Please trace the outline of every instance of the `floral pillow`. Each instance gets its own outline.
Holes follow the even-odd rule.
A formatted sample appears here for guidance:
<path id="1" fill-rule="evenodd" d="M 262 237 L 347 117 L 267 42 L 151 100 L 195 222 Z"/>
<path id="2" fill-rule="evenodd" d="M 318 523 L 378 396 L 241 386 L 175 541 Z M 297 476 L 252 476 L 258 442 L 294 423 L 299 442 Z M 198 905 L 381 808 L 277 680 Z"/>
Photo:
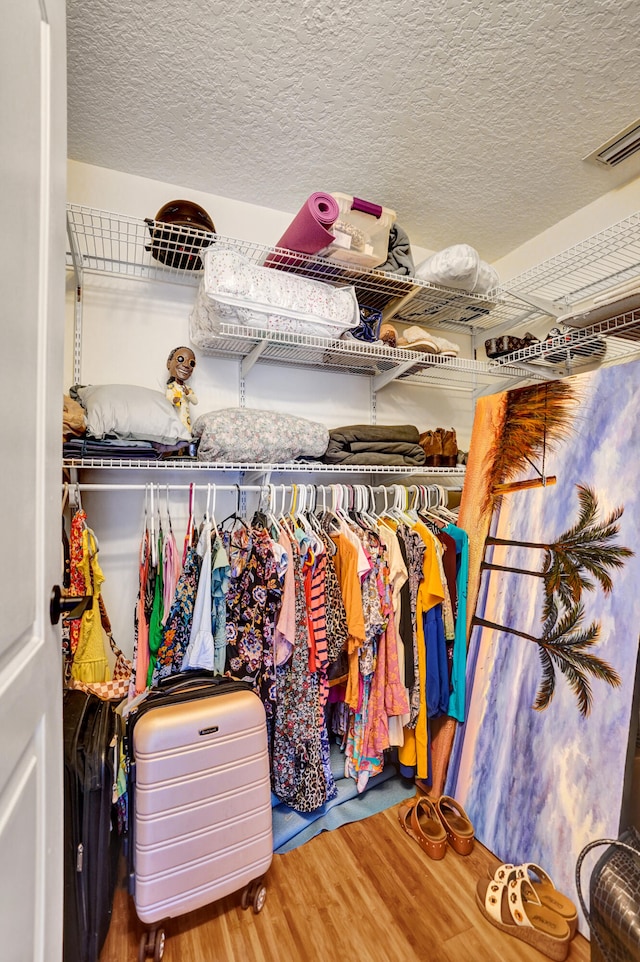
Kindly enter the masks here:
<path id="1" fill-rule="evenodd" d="M 217 462 L 239 462 L 278 463 L 293 460 L 300 457 L 319 458 L 325 453 L 329 440 L 328 430 L 324 425 L 291 415 L 243 408 L 229 408 L 202 414 L 195 421 L 192 431 L 194 438 L 199 438 L 198 460 Z"/>

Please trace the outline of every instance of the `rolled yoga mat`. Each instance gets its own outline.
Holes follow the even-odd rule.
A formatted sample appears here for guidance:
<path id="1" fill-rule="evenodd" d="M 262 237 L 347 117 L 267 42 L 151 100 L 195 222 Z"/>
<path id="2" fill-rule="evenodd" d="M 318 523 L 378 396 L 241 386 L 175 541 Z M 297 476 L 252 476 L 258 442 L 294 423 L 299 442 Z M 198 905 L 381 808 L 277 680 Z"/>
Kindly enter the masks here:
<path id="1" fill-rule="evenodd" d="M 338 203 L 331 194 L 323 192 L 316 192 L 310 195 L 278 242 L 276 246 L 309 254 L 314 254 L 334 241 L 334 235 L 330 233 L 329 229 L 337 219 L 340 212 Z"/>
<path id="2" fill-rule="evenodd" d="M 309 196 L 275 246 L 307 254 L 314 254 L 333 242 L 335 236 L 328 230 L 338 217 L 340 212 L 338 203 L 332 195 L 324 192 L 316 192 Z M 290 257 L 272 252 L 265 262 L 265 266 L 285 265 L 293 262 Z"/>

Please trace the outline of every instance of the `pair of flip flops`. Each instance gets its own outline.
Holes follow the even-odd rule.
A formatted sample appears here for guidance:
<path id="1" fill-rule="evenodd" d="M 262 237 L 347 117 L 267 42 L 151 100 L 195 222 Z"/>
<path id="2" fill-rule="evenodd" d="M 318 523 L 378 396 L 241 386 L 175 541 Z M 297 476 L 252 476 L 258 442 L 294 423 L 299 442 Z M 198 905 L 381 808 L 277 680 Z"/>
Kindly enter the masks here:
<path id="1" fill-rule="evenodd" d="M 569 944 L 577 929 L 577 909 L 573 902 L 556 888 L 550 876 L 539 866 L 534 863 L 526 863 L 517 866 L 507 863 L 499 866 L 489 879 L 477 881 L 476 900 L 482 913 L 491 923 L 502 931 L 530 944 L 556 962 L 562 962 L 568 956 Z"/>
<path id="2" fill-rule="evenodd" d="M 473 826 L 461 805 L 454 799 L 449 796 L 441 796 L 435 801 L 427 796 L 421 795 L 409 800 L 401 805 L 398 812 L 399 821 L 405 832 L 418 843 L 430 858 L 437 860 L 444 858 L 448 844 L 459 854 L 467 855 L 472 851 L 474 840 L 474 831 Z"/>

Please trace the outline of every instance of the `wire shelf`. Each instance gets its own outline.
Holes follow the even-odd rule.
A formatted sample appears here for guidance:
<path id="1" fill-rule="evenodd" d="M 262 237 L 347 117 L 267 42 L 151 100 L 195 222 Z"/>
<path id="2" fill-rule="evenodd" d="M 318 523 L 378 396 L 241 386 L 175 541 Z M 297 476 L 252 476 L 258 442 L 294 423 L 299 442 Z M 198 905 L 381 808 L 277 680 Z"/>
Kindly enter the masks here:
<path id="1" fill-rule="evenodd" d="M 163 471 L 205 471 L 218 472 L 285 473 L 345 475 L 398 475 L 408 477 L 443 477 L 464 478 L 465 472 L 464 466 L 450 467 L 439 467 L 423 466 L 419 467 L 372 465 L 337 465 L 320 462 L 297 462 L 271 463 L 249 462 L 208 462 L 188 459 L 158 460 L 144 459 L 86 458 L 64 458 L 63 467 L 69 469 L 102 469 Z"/>
<path id="2" fill-rule="evenodd" d="M 640 352 L 640 308 L 580 329 L 571 329 L 562 334 L 511 353 L 496 361 L 512 368 L 515 363 L 531 362 L 550 367 L 562 366 L 574 373 L 595 362 L 615 363 Z"/>
<path id="3" fill-rule="evenodd" d="M 379 377 L 384 376 L 389 380 L 396 378 L 412 378 L 426 384 L 457 384 L 470 390 L 478 380 L 489 382 L 495 378 L 513 378 L 522 376 L 522 368 L 509 364 L 430 354 L 425 352 L 330 338 L 235 325 L 223 321 L 218 338 L 211 337 L 205 345 L 197 345 L 202 353 L 214 356 L 256 359 L 268 364 L 289 364 L 339 372 Z"/>
<path id="4" fill-rule="evenodd" d="M 506 321 L 521 325 L 531 313 L 531 309 L 509 294 L 494 292 L 484 296 L 434 286 L 424 281 L 373 269 L 361 269 L 337 261 L 215 234 L 77 205 L 69 204 L 67 208 L 67 227 L 69 242 L 66 265 L 80 272 L 103 272 L 135 278 L 185 285 L 197 285 L 202 273 L 201 252 L 212 244 L 230 246 L 253 262 L 330 283 L 335 286 L 354 285 L 358 302 L 382 312 L 400 322 L 473 334 Z"/>
<path id="5" fill-rule="evenodd" d="M 640 211 L 597 233 L 559 254 L 516 276 L 503 285 L 502 290 L 517 295 L 533 294 L 562 306 L 567 307 L 605 291 L 618 284 L 640 276 Z"/>
<path id="6" fill-rule="evenodd" d="M 67 263 L 79 273 L 95 272 L 195 286 L 202 275 L 200 254 L 210 242 L 230 246 L 251 261 L 338 285 L 354 285 L 359 302 L 380 310 L 395 321 L 472 335 L 485 330 L 514 330 L 547 316 L 545 301 L 563 311 L 621 283 L 640 276 L 640 211 L 515 277 L 486 297 L 438 287 L 420 280 L 368 269 L 358 269 L 351 265 L 210 233 L 75 205 L 67 205 L 68 246 Z M 242 359 L 244 374 L 259 357 L 261 363 L 293 365 L 373 377 L 375 389 L 396 378 L 418 385 L 476 391 L 501 379 L 541 380 L 573 373 L 595 363 L 614 363 L 639 353 L 640 312 L 634 311 L 485 362 L 372 345 L 222 324 L 219 336 L 206 346 L 198 345 L 205 354 Z"/>

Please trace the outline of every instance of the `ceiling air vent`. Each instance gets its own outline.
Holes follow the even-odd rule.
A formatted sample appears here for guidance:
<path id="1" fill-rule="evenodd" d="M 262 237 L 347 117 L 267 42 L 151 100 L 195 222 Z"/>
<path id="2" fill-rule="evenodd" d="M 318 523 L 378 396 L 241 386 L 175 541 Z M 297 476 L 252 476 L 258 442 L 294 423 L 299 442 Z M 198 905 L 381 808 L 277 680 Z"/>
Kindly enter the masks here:
<path id="1" fill-rule="evenodd" d="M 638 120 L 625 128 L 596 150 L 583 159 L 586 161 L 595 162 L 608 167 L 614 167 L 640 151 L 640 120 Z"/>

